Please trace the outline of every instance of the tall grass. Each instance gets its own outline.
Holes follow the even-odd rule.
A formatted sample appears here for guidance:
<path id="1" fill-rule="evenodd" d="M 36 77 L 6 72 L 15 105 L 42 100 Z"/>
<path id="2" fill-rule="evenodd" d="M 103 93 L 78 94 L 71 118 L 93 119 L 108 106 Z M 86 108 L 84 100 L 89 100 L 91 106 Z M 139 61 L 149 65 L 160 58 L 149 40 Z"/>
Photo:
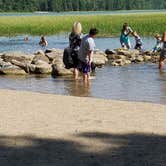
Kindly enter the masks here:
<path id="1" fill-rule="evenodd" d="M 95 15 L 73 16 L 17 16 L 12 16 L 0 17 L 0 36 L 11 36 L 23 34 L 38 35 L 43 35 L 41 34 L 50 35 L 57 34 L 65 32 L 70 32 L 71 30 L 72 24 L 76 21 L 80 21 L 83 27 L 83 33 L 87 33 L 91 27 L 95 27 L 99 29 L 100 33 L 99 32 L 99 36 L 115 36 L 119 35 L 122 27 L 122 23 L 126 22 L 135 30 L 141 35 L 146 36 L 152 35 L 157 32 L 162 33 L 165 29 L 166 31 L 166 15 L 165 13 L 161 13 L 159 14 L 135 14 L 129 15 L 131 14 L 121 15 Z"/>

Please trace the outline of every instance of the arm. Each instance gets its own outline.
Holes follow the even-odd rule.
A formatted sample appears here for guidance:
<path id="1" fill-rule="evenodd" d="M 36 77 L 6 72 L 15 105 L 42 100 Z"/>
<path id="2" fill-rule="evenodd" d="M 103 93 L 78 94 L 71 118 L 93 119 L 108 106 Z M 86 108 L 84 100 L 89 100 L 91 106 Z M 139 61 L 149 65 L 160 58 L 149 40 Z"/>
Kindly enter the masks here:
<path id="1" fill-rule="evenodd" d="M 88 54 L 88 63 L 91 64 L 92 60 L 93 51 L 90 50 Z"/>

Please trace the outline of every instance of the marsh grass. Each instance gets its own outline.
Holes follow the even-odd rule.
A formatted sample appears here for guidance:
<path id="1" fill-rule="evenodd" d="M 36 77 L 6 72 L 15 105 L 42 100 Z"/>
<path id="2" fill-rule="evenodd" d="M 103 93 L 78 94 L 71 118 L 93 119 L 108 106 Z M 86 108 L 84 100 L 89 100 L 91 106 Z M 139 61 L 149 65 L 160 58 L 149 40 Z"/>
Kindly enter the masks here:
<path id="1" fill-rule="evenodd" d="M 116 36 L 120 34 L 121 28 L 123 23 L 126 22 L 135 30 L 141 35 L 144 36 L 150 36 L 155 34 L 156 32 L 161 33 L 165 30 L 166 30 L 166 14 L 164 13 L 159 13 L 161 14 L 155 13 L 157 14 L 136 14 L 114 15 L 100 15 L 68 16 L 9 16 L 11 17 L 7 16 L 0 17 L 0 36 L 12 36 L 24 34 L 35 35 L 52 35 L 71 31 L 72 24 L 76 21 L 80 21 L 83 27 L 83 33 L 87 33 L 91 27 L 96 27 L 100 30 L 99 36 Z"/>

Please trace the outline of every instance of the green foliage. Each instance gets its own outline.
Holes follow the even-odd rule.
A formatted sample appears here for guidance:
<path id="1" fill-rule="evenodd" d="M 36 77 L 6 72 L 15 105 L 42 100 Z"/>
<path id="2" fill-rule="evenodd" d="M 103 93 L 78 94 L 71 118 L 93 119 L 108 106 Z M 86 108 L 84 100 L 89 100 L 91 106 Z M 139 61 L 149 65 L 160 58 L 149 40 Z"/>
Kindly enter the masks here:
<path id="1" fill-rule="evenodd" d="M 122 10 L 141 9 L 166 9 L 166 0 L 0 0 L 0 11 L 58 11 L 56 12 L 63 11 L 79 11 L 77 10 L 85 11 L 89 10 L 93 11 L 100 10 Z"/>
<path id="2" fill-rule="evenodd" d="M 22 34 L 40 35 L 44 34 L 45 35 L 51 35 L 61 33 L 70 32 L 72 26 L 75 21 L 80 21 L 83 27 L 83 33 L 88 33 L 88 32 L 91 27 L 95 27 L 99 29 L 100 33 L 99 32 L 99 36 L 118 36 L 120 33 L 122 26 L 123 23 L 126 22 L 135 30 L 141 35 L 142 35 L 146 36 L 155 34 L 157 32 L 161 33 L 165 30 L 166 24 L 166 16 L 163 12 L 163 14 L 136 14 L 128 15 L 130 14 L 124 15 L 91 15 L 85 16 L 87 15 L 79 16 L 38 16 L 18 17 L 14 16 L 10 17 L 6 16 L 7 17 L 0 17 L 0 35 L 2 36 L 6 35 L 7 36 Z"/>

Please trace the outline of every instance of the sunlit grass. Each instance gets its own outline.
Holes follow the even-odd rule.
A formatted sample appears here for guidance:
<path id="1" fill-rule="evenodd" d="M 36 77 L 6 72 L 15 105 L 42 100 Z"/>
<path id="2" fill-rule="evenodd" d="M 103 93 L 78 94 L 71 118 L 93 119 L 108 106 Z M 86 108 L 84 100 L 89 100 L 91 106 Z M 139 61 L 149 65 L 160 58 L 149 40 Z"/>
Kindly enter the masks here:
<path id="1" fill-rule="evenodd" d="M 10 16 L 12 17 L 6 16 L 0 17 L 0 36 L 11 36 L 23 34 L 38 35 L 52 35 L 66 32 L 70 32 L 72 26 L 75 21 L 80 21 L 83 27 L 83 33 L 88 33 L 88 32 L 91 27 L 95 27 L 99 29 L 100 33 L 99 32 L 99 36 L 115 36 L 119 35 L 122 27 L 122 23 L 126 22 L 135 30 L 141 35 L 143 36 L 147 36 L 155 34 L 156 32 L 161 33 L 165 30 L 166 30 L 166 14 L 164 13 L 160 14 L 156 13 L 157 14 L 138 14 L 116 15 L 100 15 L 68 16 L 14 16 Z"/>

